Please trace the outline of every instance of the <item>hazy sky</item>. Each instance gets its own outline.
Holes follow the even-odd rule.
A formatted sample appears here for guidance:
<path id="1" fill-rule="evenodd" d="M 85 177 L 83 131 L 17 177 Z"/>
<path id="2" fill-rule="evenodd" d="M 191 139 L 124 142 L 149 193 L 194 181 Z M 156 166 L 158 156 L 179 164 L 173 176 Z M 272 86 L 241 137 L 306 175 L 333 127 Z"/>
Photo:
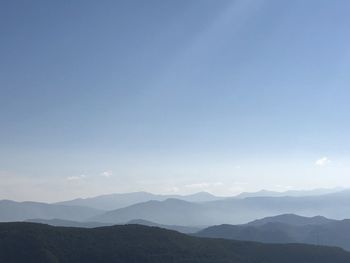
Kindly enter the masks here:
<path id="1" fill-rule="evenodd" d="M 107 193 L 145 190 L 157 193 L 187 193 L 206 191 L 220 195 L 236 194 L 242 191 L 304 189 L 322 187 L 350 186 L 350 1 L 344 0 L 264 0 L 193 0 L 57 1 L 49 0 L 23 1 L 12 0 L 0 2 L 0 198 L 52 201 Z"/>

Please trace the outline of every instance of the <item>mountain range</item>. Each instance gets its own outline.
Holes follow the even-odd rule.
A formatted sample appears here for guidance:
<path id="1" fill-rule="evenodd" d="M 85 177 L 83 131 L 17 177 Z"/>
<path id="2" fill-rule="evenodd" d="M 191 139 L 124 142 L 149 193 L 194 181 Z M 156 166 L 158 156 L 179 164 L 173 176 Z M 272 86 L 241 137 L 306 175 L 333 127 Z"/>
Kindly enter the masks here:
<path id="1" fill-rule="evenodd" d="M 256 192 L 245 192 L 241 193 L 236 196 L 234 196 L 234 198 L 238 198 L 257 197 L 279 197 L 288 196 L 292 197 L 309 196 L 314 196 L 328 194 L 339 192 L 347 189 L 339 187 L 338 187 L 334 188 L 322 188 L 310 190 L 291 190 L 278 192 L 278 191 L 261 190 Z"/>
<path id="2" fill-rule="evenodd" d="M 96 222 L 109 225 L 116 224 L 123 224 L 135 219 L 150 221 L 163 225 L 187 226 L 192 227 L 202 227 L 221 224 L 243 224 L 252 221 L 256 219 L 288 213 L 292 213 L 304 216 L 315 216 L 320 215 L 330 218 L 339 219 L 350 218 L 349 202 L 350 198 L 350 190 L 321 195 L 268 197 L 224 198 L 216 197 L 206 193 L 199 193 L 188 196 L 182 196 L 183 199 L 193 200 L 191 201 L 182 200 L 175 198 L 170 198 L 163 200 L 148 200 L 153 194 L 145 193 L 141 194 L 147 196 L 146 201 L 141 202 L 117 209 L 107 210 L 93 208 L 90 202 L 92 200 L 102 200 L 102 197 L 97 197 L 90 200 L 82 199 L 87 206 L 81 206 L 77 204 L 69 204 L 70 202 L 50 204 L 35 202 L 17 202 L 6 200 L 0 201 L 0 221 L 24 221 L 30 219 L 40 219 L 49 220 L 56 219 L 72 221 L 89 222 Z M 121 205 L 126 199 L 126 195 L 122 194 L 123 196 L 117 206 Z M 140 193 L 130 193 L 130 196 L 138 196 L 139 200 L 143 200 L 140 196 Z M 96 207 L 102 206 L 95 203 Z"/>
<path id="3" fill-rule="evenodd" d="M 109 262 L 130 263 L 136 262 L 151 263 L 227 263 L 231 262 L 240 263 L 296 263 L 350 263 L 350 253 L 338 248 L 296 244 L 267 244 L 219 239 L 213 239 L 193 237 L 176 232 L 155 227 L 136 225 L 112 226 L 89 229 L 85 228 L 74 228 L 56 227 L 33 223 L 0 223 L 0 262 L 13 263 L 17 262 L 36 263 L 79 262 L 90 263 L 105 263 Z"/>
<path id="4" fill-rule="evenodd" d="M 102 210 L 112 210 L 125 207 L 139 203 L 153 200 L 158 201 L 163 201 L 170 198 L 192 202 L 204 202 L 225 199 L 225 197 L 218 197 L 206 192 L 199 192 L 194 194 L 186 195 L 162 195 L 154 194 L 146 192 L 133 192 L 131 193 L 119 193 L 103 195 L 98 196 L 89 198 L 81 198 L 55 203 L 61 205 L 78 206 L 82 206 L 89 207 Z"/>
<path id="5" fill-rule="evenodd" d="M 37 218 L 39 219 L 31 219 L 24 221 L 26 222 L 37 223 L 49 225 L 53 226 L 70 227 L 89 228 L 93 228 L 112 225 L 112 224 L 97 222 L 83 222 L 67 220 L 57 219 L 41 219 Z M 195 233 L 201 230 L 203 228 L 197 227 L 182 226 L 172 225 L 164 225 L 149 221 L 140 219 L 135 219 L 125 223 L 128 224 L 136 224 L 140 225 L 157 227 L 165 229 L 172 230 L 182 233 Z"/>
<path id="6" fill-rule="evenodd" d="M 104 213 L 91 218 L 92 221 L 111 223 L 120 223 L 127 222 L 136 218 L 156 222 L 160 224 L 172 225 L 205 226 L 221 224 L 242 224 L 260 218 L 288 213 L 292 213 L 307 216 L 315 216 L 319 215 L 331 218 L 338 219 L 350 218 L 350 211 L 349 207 L 350 193 L 349 189 L 344 191 L 324 195 L 312 196 L 290 197 L 289 196 L 277 197 L 259 197 L 237 198 L 225 199 L 213 201 L 196 203 L 175 199 L 169 199 L 162 201 L 149 201 L 110 211 Z"/>
<path id="7" fill-rule="evenodd" d="M 279 223 L 291 225 L 295 226 L 316 225 L 326 224 L 329 223 L 334 222 L 337 220 L 327 218 L 322 216 L 306 217 L 293 214 L 284 214 L 280 215 L 274 216 L 255 220 L 251 222 L 247 223 L 247 225 L 254 226 L 259 226 L 264 225 L 268 223 Z"/>
<path id="8" fill-rule="evenodd" d="M 34 219 L 31 219 L 25 220 L 25 222 L 36 223 L 44 224 L 54 226 L 65 227 L 69 227 L 88 228 L 93 228 L 105 226 L 110 226 L 111 224 L 96 222 L 89 222 L 91 221 L 86 222 L 74 221 L 70 220 L 56 219 L 43 219 L 38 218 Z M 139 222 L 140 224 L 142 223 L 140 222 Z"/>
<path id="9" fill-rule="evenodd" d="M 290 214 L 266 218 L 260 220 L 256 220 L 247 224 L 239 225 L 221 225 L 209 227 L 198 232 L 194 235 L 202 237 L 221 238 L 238 240 L 253 241 L 268 243 L 298 243 L 333 246 L 338 246 L 350 251 L 350 220 L 333 220 L 318 216 L 309 218 Z"/>
<path id="10" fill-rule="evenodd" d="M 170 230 L 173 230 L 181 233 L 190 234 L 199 232 L 202 228 L 200 227 L 181 226 L 177 225 L 164 225 L 155 223 L 150 221 L 139 219 L 128 221 L 127 224 L 136 224 L 140 225 L 157 227 Z"/>
<path id="11" fill-rule="evenodd" d="M 200 192 L 188 195 L 163 195 L 144 192 L 118 193 L 109 194 L 86 198 L 80 198 L 54 203 L 54 204 L 74 206 L 82 206 L 89 207 L 101 210 L 113 210 L 133 205 L 139 203 L 150 201 L 163 201 L 167 199 L 176 199 L 191 202 L 205 202 L 229 199 L 237 199 L 235 198 L 243 199 L 249 197 L 285 197 L 290 196 L 290 197 L 313 196 L 339 192 L 345 189 L 341 188 L 333 188 L 331 189 L 298 190 L 292 190 L 281 192 L 263 190 L 255 192 L 244 192 L 238 195 L 229 197 L 219 197 L 206 192 Z"/>

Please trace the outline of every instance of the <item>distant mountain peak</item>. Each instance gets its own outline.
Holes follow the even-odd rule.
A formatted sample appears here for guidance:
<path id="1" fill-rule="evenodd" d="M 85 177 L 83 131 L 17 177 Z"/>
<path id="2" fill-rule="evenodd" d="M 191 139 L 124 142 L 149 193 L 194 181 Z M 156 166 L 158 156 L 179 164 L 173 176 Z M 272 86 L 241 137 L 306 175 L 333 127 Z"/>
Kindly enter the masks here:
<path id="1" fill-rule="evenodd" d="M 260 219 L 258 219 L 248 223 L 248 225 L 261 225 L 269 223 L 282 223 L 292 225 L 297 225 L 301 226 L 302 225 L 319 224 L 323 224 L 331 222 L 335 221 L 334 220 L 326 218 L 327 217 L 319 216 L 308 217 L 297 215 L 292 213 L 288 213 L 286 214 L 282 214 L 274 216 L 267 217 Z"/>
<path id="2" fill-rule="evenodd" d="M 141 191 L 139 192 L 121 193 L 117 193 L 102 195 L 86 198 L 80 198 L 57 203 L 55 204 L 61 204 L 75 206 L 83 206 L 105 210 L 113 210 L 133 205 L 138 203 L 142 203 L 153 200 L 158 201 L 163 201 L 170 198 L 174 198 L 180 200 L 191 202 L 204 202 L 217 200 L 224 199 L 223 197 L 218 197 L 211 194 L 207 192 L 200 192 L 187 195 L 180 195 L 172 194 L 174 195 L 155 194 L 147 192 Z"/>
<path id="3" fill-rule="evenodd" d="M 299 190 L 277 191 L 273 191 L 264 189 L 254 192 L 243 192 L 234 197 L 236 198 L 240 198 L 257 197 L 299 197 L 310 196 L 325 195 L 329 194 L 342 193 L 342 192 L 348 190 L 350 193 L 350 190 L 339 187 L 335 187 L 337 188 L 318 188 L 310 190 Z"/>

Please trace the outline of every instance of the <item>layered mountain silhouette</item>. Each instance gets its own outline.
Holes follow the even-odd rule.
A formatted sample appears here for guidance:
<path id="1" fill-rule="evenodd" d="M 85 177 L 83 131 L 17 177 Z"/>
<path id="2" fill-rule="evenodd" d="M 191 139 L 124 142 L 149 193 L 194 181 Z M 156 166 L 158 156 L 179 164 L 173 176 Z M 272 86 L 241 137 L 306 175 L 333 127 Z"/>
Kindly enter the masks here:
<path id="1" fill-rule="evenodd" d="M 322 217 L 316 217 L 308 218 L 295 215 L 279 215 L 281 216 L 271 217 L 254 221 L 250 223 L 242 225 L 221 225 L 209 227 L 198 232 L 194 235 L 202 237 L 221 238 L 239 240 L 264 242 L 267 243 L 302 243 L 319 245 L 338 246 L 350 251 L 350 220 L 332 220 Z"/>
<path id="2" fill-rule="evenodd" d="M 263 225 L 269 223 L 281 223 L 295 226 L 314 225 L 319 225 L 334 222 L 337 220 L 330 219 L 322 216 L 306 217 L 293 214 L 283 214 L 281 215 L 280 215 L 258 219 L 248 223 L 247 225 L 258 226 Z"/>
<path id="3" fill-rule="evenodd" d="M 116 193 L 103 195 L 87 198 L 81 198 L 65 201 L 54 203 L 59 205 L 82 206 L 103 210 L 113 210 L 126 207 L 135 204 L 150 201 L 163 201 L 167 199 L 177 199 L 190 202 L 205 202 L 237 198 L 241 199 L 249 197 L 289 197 L 312 196 L 321 195 L 338 192 L 342 190 L 341 188 L 335 188 L 333 189 L 325 189 L 303 190 L 298 190 L 300 191 L 293 190 L 282 192 L 263 190 L 256 192 L 244 192 L 236 196 L 228 197 L 218 197 L 206 192 L 200 192 L 188 195 L 164 195 L 154 194 L 147 192 Z"/>
<path id="4" fill-rule="evenodd" d="M 262 190 L 255 192 L 244 192 L 234 197 L 237 198 L 258 197 L 279 197 L 288 196 L 292 197 L 309 196 L 314 196 L 328 194 L 339 192 L 344 190 L 346 189 L 338 187 L 336 188 L 329 188 L 331 189 L 326 188 L 322 189 L 322 188 L 318 189 L 308 190 L 291 190 L 279 192 L 276 191 Z"/>
<path id="5" fill-rule="evenodd" d="M 350 190 L 330 194 L 315 196 L 291 197 L 252 197 L 240 199 L 236 198 L 206 202 L 196 203 L 175 199 L 169 199 L 162 201 L 150 201 L 107 212 L 90 219 L 94 221 L 112 223 L 120 223 L 127 222 L 136 218 L 156 222 L 160 224 L 173 225 L 204 226 L 215 225 L 224 223 L 231 224 L 242 224 L 260 218 L 288 213 L 292 213 L 307 216 L 315 216 L 320 215 L 331 218 L 339 219 L 350 218 L 349 199 L 350 201 Z"/>
<path id="6" fill-rule="evenodd" d="M 159 224 L 174 225 L 183 225 L 192 226 L 199 225 L 201 214 L 201 205 L 199 204 L 176 199 L 168 199 L 164 201 L 150 201 L 138 204 L 108 212 L 105 213 L 92 218 L 91 220 L 94 221 L 109 223 L 115 223 L 119 224 L 127 222 L 134 219 L 140 219 L 154 222 L 158 222 Z"/>
<path id="7" fill-rule="evenodd" d="M 36 219 L 31 219 L 24 221 L 27 222 L 36 223 L 45 224 L 53 226 L 70 227 L 89 228 L 93 228 L 105 226 L 108 226 L 112 225 L 107 223 L 93 222 L 82 222 L 69 220 L 57 219 L 42 219 L 38 218 Z"/>
<path id="8" fill-rule="evenodd" d="M 29 223 L 0 223 L 0 262 L 52 263 L 61 262 L 107 263 L 111 262 L 128 263 L 134 262 L 153 263 L 185 263 L 194 263 L 198 262 L 205 263 L 260 263 L 264 262 L 273 263 L 330 263 L 350 263 L 350 254 L 339 248 L 296 244 L 280 245 L 266 244 L 218 239 L 210 239 L 193 237 L 160 228 L 137 225 L 114 226 L 89 229 L 85 228 L 73 228 L 55 227 L 41 224 Z"/>
<path id="9" fill-rule="evenodd" d="M 25 221 L 26 222 L 37 223 L 45 224 L 53 226 L 70 227 L 89 228 L 93 228 L 113 225 L 109 223 L 93 222 L 83 222 L 67 220 L 57 219 L 30 219 Z M 201 230 L 203 228 L 197 227 L 182 226 L 174 225 L 165 225 L 145 220 L 140 219 L 136 219 L 128 222 L 125 224 L 136 224 L 140 225 L 157 227 L 176 231 L 183 233 L 195 233 Z"/>
<path id="10" fill-rule="evenodd" d="M 82 198 L 61 202 L 55 204 L 74 206 L 82 206 L 89 207 L 97 209 L 106 210 L 112 210 L 129 206 L 135 204 L 152 200 L 161 201 L 171 198 L 182 200 L 190 202 L 204 202 L 217 200 L 224 199 L 223 197 L 218 197 L 210 194 L 206 192 L 199 192 L 194 194 L 188 195 L 158 195 L 146 192 L 135 192 L 131 193 L 119 193 L 104 195 L 88 198 Z"/>
<path id="11" fill-rule="evenodd" d="M 177 231 L 181 233 L 186 233 L 190 234 L 191 233 L 195 233 L 201 230 L 203 228 L 197 227 L 184 226 L 174 225 L 166 225 L 160 224 L 145 220 L 140 219 L 136 219 L 128 222 L 127 224 L 136 224 L 140 225 L 157 227 L 166 229 L 171 230 Z"/>
<path id="12" fill-rule="evenodd" d="M 0 221 L 22 221 L 30 219 L 57 219 L 73 221 L 96 222 L 110 225 L 113 224 L 123 224 L 135 219 L 138 219 L 155 222 L 162 225 L 168 225 L 198 227 L 222 224 L 242 224 L 252 221 L 256 219 L 288 213 L 292 213 L 308 217 L 320 215 L 330 218 L 339 219 L 350 218 L 350 210 L 348 205 L 350 198 L 350 190 L 338 192 L 324 195 L 292 197 L 291 196 L 273 197 L 222 198 L 212 201 L 203 201 L 206 199 L 214 199 L 219 198 L 204 193 L 200 193 L 185 197 L 193 201 L 186 201 L 175 198 L 171 198 L 164 200 L 153 200 L 139 203 L 117 209 L 105 211 L 86 206 L 41 203 L 35 202 L 17 202 L 6 200 L 0 201 Z"/>

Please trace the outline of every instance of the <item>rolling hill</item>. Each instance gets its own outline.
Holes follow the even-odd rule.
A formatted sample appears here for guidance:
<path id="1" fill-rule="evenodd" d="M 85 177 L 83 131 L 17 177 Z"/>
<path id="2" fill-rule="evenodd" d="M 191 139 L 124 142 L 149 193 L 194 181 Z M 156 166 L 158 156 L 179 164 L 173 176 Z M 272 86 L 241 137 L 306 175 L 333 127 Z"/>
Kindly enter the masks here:
<path id="1" fill-rule="evenodd" d="M 109 223 L 93 222 L 83 222 L 67 220 L 57 219 L 30 219 L 25 221 L 26 222 L 37 223 L 45 224 L 53 226 L 72 227 L 87 228 L 93 228 L 113 225 Z M 173 225 L 164 225 L 149 221 L 140 219 L 136 219 L 128 222 L 125 224 L 135 224 L 162 228 L 177 231 L 183 233 L 195 233 L 201 230 L 203 228 L 197 227 L 193 227 Z"/>
<path id="2" fill-rule="evenodd" d="M 350 195 L 350 190 L 318 196 L 288 197 L 252 197 L 240 199 L 236 198 L 232 199 L 225 199 L 213 201 L 196 203 L 175 199 L 169 199 L 162 201 L 150 201 L 106 212 L 105 213 L 89 219 L 92 221 L 111 223 L 124 223 L 134 219 L 141 219 L 156 222 L 160 224 L 171 225 L 198 226 L 205 226 L 221 224 L 243 224 L 259 218 L 289 213 L 297 214 L 309 217 L 319 215 L 331 218 L 339 219 L 350 218 L 350 209 L 349 205 Z"/>
<path id="3" fill-rule="evenodd" d="M 128 207 L 119 209 L 112 211 L 107 212 L 101 215 L 91 218 L 92 221 L 96 221 L 100 222 L 121 224 L 130 221 L 134 219 L 140 219 L 159 223 L 165 225 L 184 225 L 188 226 L 195 225 L 199 221 L 201 216 L 200 212 L 201 204 L 193 203 L 176 199 L 168 199 L 164 201 L 150 201 L 133 205 Z"/>
<path id="4" fill-rule="evenodd" d="M 85 228 L 64 228 L 32 223 L 0 223 L 0 262 L 13 263 L 23 262 L 30 263 L 54 263 L 58 262 L 67 263 L 105 263 L 109 262 L 130 263 L 140 262 L 145 263 L 225 263 L 296 263 L 350 263 L 350 254 L 339 248 L 295 244 L 287 245 L 276 245 L 218 239 L 209 239 L 193 237 L 176 232 L 148 226 L 132 225 L 105 227 L 89 229 Z"/>
<path id="5" fill-rule="evenodd" d="M 267 223 L 281 223 L 295 226 L 314 225 L 319 225 L 329 223 L 337 221 L 336 220 L 325 218 L 327 217 L 319 216 L 309 217 L 301 216 L 293 214 L 281 214 L 283 215 L 279 215 L 270 217 L 266 217 L 262 219 L 258 219 L 248 223 L 248 225 L 252 225 L 256 226 L 263 225 Z"/>
<path id="6" fill-rule="evenodd" d="M 218 200 L 223 199 L 222 197 L 218 197 L 210 194 L 206 192 L 199 192 L 194 194 L 188 195 L 159 195 L 146 192 L 133 192 L 131 193 L 119 193 L 104 195 L 88 198 L 81 198 L 55 203 L 60 205 L 79 206 L 91 207 L 92 208 L 104 210 L 114 210 L 120 208 L 122 208 L 139 203 L 155 200 L 156 201 L 163 201 L 170 198 L 173 198 L 190 202 L 204 202 Z"/>
<path id="7" fill-rule="evenodd" d="M 195 233 L 201 230 L 203 228 L 197 227 L 184 226 L 174 225 L 166 225 L 160 224 L 145 220 L 140 219 L 136 219 L 128 222 L 127 224 L 137 224 L 146 226 L 150 226 L 162 228 L 170 230 L 173 230 L 182 233 L 188 234 Z"/>
<path id="8" fill-rule="evenodd" d="M 241 193 L 234 197 L 235 198 L 259 197 L 283 197 L 287 196 L 292 197 L 311 196 L 315 196 L 329 194 L 343 191 L 346 189 L 344 188 L 339 187 L 335 188 L 321 188 L 310 190 L 291 190 L 279 192 L 276 191 L 262 190 L 254 192 L 245 192 Z"/>
<path id="9" fill-rule="evenodd" d="M 69 220 L 55 219 L 42 219 L 38 218 L 36 219 L 31 219 L 24 221 L 27 222 L 36 223 L 45 224 L 53 226 L 68 227 L 91 228 L 93 228 L 105 226 L 110 226 L 111 224 L 96 222 L 82 222 Z"/>
<path id="10" fill-rule="evenodd" d="M 299 217 L 295 215 L 282 215 L 280 216 L 272 217 L 265 219 L 253 221 L 255 222 L 242 225 L 221 225 L 209 227 L 198 232 L 194 235 L 202 237 L 221 238 L 238 240 L 253 241 L 268 243 L 299 243 L 334 246 L 338 246 L 350 251 L 350 220 L 330 220 L 325 218 L 315 217 L 311 218 Z"/>

